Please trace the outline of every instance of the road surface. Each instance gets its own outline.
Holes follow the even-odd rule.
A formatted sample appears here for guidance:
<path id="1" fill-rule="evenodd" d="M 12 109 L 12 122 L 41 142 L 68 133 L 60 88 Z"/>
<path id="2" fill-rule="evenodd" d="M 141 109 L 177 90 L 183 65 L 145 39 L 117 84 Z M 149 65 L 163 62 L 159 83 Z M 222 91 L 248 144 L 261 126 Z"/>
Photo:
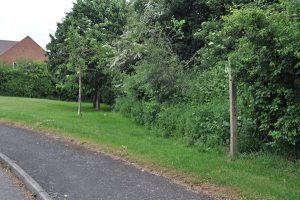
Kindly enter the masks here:
<path id="1" fill-rule="evenodd" d="M 157 176 L 136 168 L 121 161 L 100 153 L 95 153 L 62 141 L 59 141 L 42 134 L 31 132 L 31 131 L 0 124 L 0 151 L 15 161 L 47 191 L 53 199 L 62 200 L 209 200 L 207 196 L 191 192 L 180 186 L 170 182 L 165 178 Z"/>

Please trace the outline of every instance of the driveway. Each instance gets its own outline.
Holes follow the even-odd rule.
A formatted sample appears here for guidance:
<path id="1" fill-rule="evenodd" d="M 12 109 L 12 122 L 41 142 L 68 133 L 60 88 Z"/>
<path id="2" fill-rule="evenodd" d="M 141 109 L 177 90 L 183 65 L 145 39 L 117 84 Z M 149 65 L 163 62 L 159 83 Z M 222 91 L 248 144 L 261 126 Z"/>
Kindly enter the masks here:
<path id="1" fill-rule="evenodd" d="M 138 169 L 119 160 L 112 159 L 111 157 L 98 153 L 92 152 L 65 142 L 59 141 L 42 134 L 35 133 L 30 131 L 0 124 L 0 151 L 15 161 L 47 191 L 53 199 L 62 200 L 161 200 L 208 200 L 209 198 L 202 194 L 193 193 L 180 186 L 170 182 L 166 179 Z"/>

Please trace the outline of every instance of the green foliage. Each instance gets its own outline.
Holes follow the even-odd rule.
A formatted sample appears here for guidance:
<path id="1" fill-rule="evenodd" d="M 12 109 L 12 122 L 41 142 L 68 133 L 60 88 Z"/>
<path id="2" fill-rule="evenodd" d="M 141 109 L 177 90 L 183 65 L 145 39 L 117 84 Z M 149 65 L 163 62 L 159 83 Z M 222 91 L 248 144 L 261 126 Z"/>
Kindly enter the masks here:
<path id="1" fill-rule="evenodd" d="M 154 124 L 158 114 L 160 110 L 159 104 L 153 101 L 152 102 L 138 101 L 134 99 L 130 98 L 118 98 L 114 109 L 127 117 L 132 118 L 132 119 L 140 124 L 150 126 Z"/>
<path id="2" fill-rule="evenodd" d="M 193 70 L 189 71 L 181 80 L 183 85 L 184 90 L 181 91 L 182 101 L 187 102 L 192 102 L 197 103 L 201 102 L 201 104 L 208 103 L 217 99 L 221 99 L 226 102 L 228 94 L 228 77 L 226 72 L 225 74 L 225 67 L 221 63 L 217 63 L 216 66 L 208 70 L 200 70 L 202 71 Z M 199 66 L 195 66 L 196 69 Z"/>
<path id="3" fill-rule="evenodd" d="M 58 87 L 63 89 L 60 94 L 64 95 L 67 89 L 66 98 L 71 97 L 69 100 L 74 100 L 74 93 L 76 95 L 78 71 L 80 68 L 83 72 L 84 97 L 89 100 L 95 99 L 99 92 L 103 102 L 107 100 L 111 103 L 113 102 L 114 92 L 111 81 L 112 80 L 109 68 L 110 47 L 110 43 L 121 34 L 125 23 L 126 3 L 124 0 L 80 0 L 75 3 L 72 10 L 58 26 L 55 36 L 51 36 L 51 41 L 47 46 L 49 53 L 49 66 L 51 74 L 55 77 L 55 81 Z"/>
<path id="4" fill-rule="evenodd" d="M 229 117 L 226 106 L 217 102 L 202 105 L 192 104 L 161 105 L 155 102 L 138 101 L 130 98 L 119 98 L 115 107 L 115 110 L 133 119 L 137 122 L 157 130 L 157 134 L 158 134 L 164 137 L 184 137 L 189 145 L 196 145 L 200 147 L 210 148 L 229 143 L 228 140 L 229 122 L 228 124 Z"/>
<path id="5" fill-rule="evenodd" d="M 228 138 L 228 134 L 229 122 L 228 124 L 229 117 L 226 106 L 225 106 L 219 102 L 214 102 L 212 103 L 199 105 L 197 104 L 179 104 L 172 106 L 165 106 L 159 114 L 156 125 L 161 129 L 166 136 L 184 136 L 190 145 L 195 144 L 200 145 L 205 145 L 209 147 L 217 147 L 215 146 L 226 144 Z"/>
<path id="6" fill-rule="evenodd" d="M 140 123 L 159 130 L 165 137 L 178 136 L 187 138 L 189 144 L 196 144 L 200 146 L 215 146 L 226 144 L 228 137 L 228 80 L 226 69 L 231 66 L 238 80 L 239 98 L 239 144 L 241 152 L 249 152 L 263 150 L 270 150 L 291 155 L 299 155 L 300 142 L 299 123 L 299 79 L 300 75 L 299 66 L 300 29 L 299 24 L 299 4 L 296 0 L 274 1 L 246 1 L 206 1 L 198 0 L 190 1 L 172 0 L 158 1 L 136 0 L 130 10 L 126 30 L 120 39 L 116 42 L 114 67 L 118 75 L 119 95 L 121 99 L 117 100 L 116 109 Z"/>
<path id="7" fill-rule="evenodd" d="M 251 5 L 241 9 L 234 9 L 231 15 L 224 18 L 225 22 L 224 30 L 225 36 L 230 37 L 235 40 L 234 49 L 229 55 L 236 72 L 240 84 L 241 93 L 244 103 L 250 111 L 248 116 L 244 117 L 255 119 L 257 130 L 262 141 L 270 145 L 276 151 L 285 151 L 290 154 L 300 154 L 300 137 L 299 124 L 300 120 L 299 115 L 299 95 L 300 85 L 298 84 L 300 79 L 300 70 L 299 66 L 300 56 L 300 45 L 299 41 L 300 37 L 300 28 L 299 13 L 286 9 L 291 5 L 297 5 L 292 1 L 285 1 L 284 4 L 276 4 L 260 8 Z"/>
<path id="8" fill-rule="evenodd" d="M 298 0 L 238 0 L 230 1 L 212 0 L 208 1 L 200 0 L 132 0 L 128 4 L 122 0 L 81 0 L 76 2 L 73 9 L 58 26 L 57 32 L 48 46 L 49 52 L 49 67 L 58 89 L 56 94 L 67 99 L 76 99 L 78 66 L 83 68 L 84 95 L 86 99 L 93 100 L 100 92 L 102 101 L 114 103 L 116 99 L 115 109 L 138 122 L 158 132 L 165 137 L 184 137 L 188 144 L 206 149 L 227 144 L 229 135 L 228 126 L 228 75 L 226 71 L 230 67 L 238 81 L 238 106 L 239 148 L 241 152 L 248 152 L 267 150 L 294 156 L 300 156 L 300 120 L 299 115 L 300 103 L 300 30 L 299 14 L 300 6 Z"/>
<path id="9" fill-rule="evenodd" d="M 17 63 L 17 66 L 14 70 L 11 66 L 7 66 L 1 63 L 0 70 L 0 95 L 11 96 L 31 97 L 42 98 L 49 98 L 53 97 L 55 91 L 55 87 L 48 72 L 46 63 L 33 62 L 29 61 L 21 61 Z"/>
<path id="10" fill-rule="evenodd" d="M 173 46 L 173 50 L 179 55 L 180 59 L 184 60 L 188 60 L 201 48 L 205 47 L 205 39 L 200 37 L 196 37 L 195 34 L 201 27 L 204 22 L 213 21 L 217 21 L 224 15 L 228 14 L 230 10 L 230 6 L 237 4 L 249 3 L 255 1 L 255 0 L 191 0 L 188 1 L 184 0 L 164 0 L 160 2 L 163 6 L 164 10 L 163 14 L 159 20 L 163 25 L 164 29 L 168 34 L 169 37 L 172 41 Z M 174 24 L 174 20 L 178 22 L 186 22 L 181 24 L 180 29 L 182 30 L 182 34 L 178 35 L 177 31 L 174 31 L 174 26 L 176 29 L 176 23 Z"/>
<path id="11" fill-rule="evenodd" d="M 184 137 L 188 144 L 195 145 L 205 149 L 212 147 L 226 144 L 228 137 L 228 114 L 227 110 L 228 104 L 227 97 L 227 78 L 224 65 L 220 62 L 210 62 L 210 66 L 206 69 L 203 63 L 195 62 L 193 69 L 189 69 L 190 63 L 180 61 L 180 57 L 174 52 L 173 43 L 168 37 L 165 32 L 164 25 L 159 23 L 159 18 L 154 18 L 159 14 L 155 14 L 160 7 L 157 2 L 152 1 L 140 10 L 142 2 L 137 0 L 134 5 L 138 12 L 132 10 L 128 21 L 130 22 L 127 26 L 120 40 L 118 40 L 114 51 L 115 55 L 115 59 L 113 65 L 114 69 L 120 74 L 121 80 L 121 92 L 114 109 L 133 119 L 139 123 L 148 126 L 164 137 Z M 171 18 L 172 28 L 172 34 L 175 34 L 177 38 L 184 37 L 184 27 L 187 21 Z M 215 57 L 215 53 L 203 54 L 207 59 L 211 59 Z M 152 15 L 149 14 L 149 10 L 152 10 Z"/>

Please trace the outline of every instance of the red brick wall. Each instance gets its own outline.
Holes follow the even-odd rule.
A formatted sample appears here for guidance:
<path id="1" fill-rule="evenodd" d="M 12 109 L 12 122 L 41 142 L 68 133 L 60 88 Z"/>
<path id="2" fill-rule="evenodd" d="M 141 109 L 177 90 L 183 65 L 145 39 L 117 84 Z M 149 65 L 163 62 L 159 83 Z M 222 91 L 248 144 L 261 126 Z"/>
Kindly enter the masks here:
<path id="1" fill-rule="evenodd" d="M 0 60 L 5 62 L 9 64 L 13 64 L 13 62 L 15 62 L 19 60 L 27 60 L 42 61 L 46 61 L 47 59 L 46 52 L 35 42 L 29 37 L 27 37 L 21 41 L 1 55 L 0 56 Z"/>

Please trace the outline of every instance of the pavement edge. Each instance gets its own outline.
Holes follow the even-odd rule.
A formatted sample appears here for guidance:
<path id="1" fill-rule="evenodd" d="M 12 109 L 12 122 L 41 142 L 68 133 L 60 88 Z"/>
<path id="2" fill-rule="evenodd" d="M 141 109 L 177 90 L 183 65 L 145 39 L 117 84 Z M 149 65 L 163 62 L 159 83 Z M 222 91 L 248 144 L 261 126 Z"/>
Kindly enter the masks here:
<path id="1" fill-rule="evenodd" d="M 12 172 L 26 185 L 27 189 L 31 191 L 34 194 L 36 194 L 36 197 L 40 200 L 52 200 L 52 199 L 46 191 L 30 176 L 18 165 L 14 162 L 8 157 L 0 152 L 0 161 L 1 161 L 5 164 L 10 167 Z"/>

